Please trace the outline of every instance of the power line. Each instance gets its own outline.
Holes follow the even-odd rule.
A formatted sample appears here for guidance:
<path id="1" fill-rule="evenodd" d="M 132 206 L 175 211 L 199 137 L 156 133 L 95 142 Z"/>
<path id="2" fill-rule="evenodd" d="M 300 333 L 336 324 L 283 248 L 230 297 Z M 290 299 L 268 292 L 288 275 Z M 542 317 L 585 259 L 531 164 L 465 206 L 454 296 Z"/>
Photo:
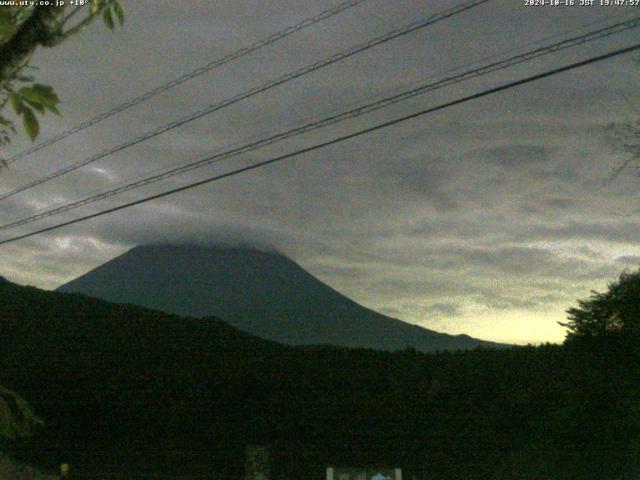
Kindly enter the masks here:
<path id="1" fill-rule="evenodd" d="M 508 83 L 448 102 L 363 129 L 277 157 L 211 177 L 157 194 L 75 219 L 1 241 L 0 245 L 6 244 L 98 217 L 164 197 L 256 169 L 336 144 L 435 112 L 490 95 L 588 65 L 635 51 L 640 50 L 640 43 L 628 47 L 619 49 L 611 52 L 584 60 Z"/>
<path id="2" fill-rule="evenodd" d="M 63 168 L 1 195 L 0 201 L 4 200 L 22 192 L 76 170 L 108 156 L 126 149 L 222 109 L 303 76 L 377 46 L 395 39 L 412 33 L 486 3 L 492 0 L 471 0 L 447 10 L 396 29 L 386 34 L 333 55 L 325 59 L 302 68 L 248 91 L 227 99 L 157 128 L 114 147 L 105 150 L 89 158 Z"/>
<path id="3" fill-rule="evenodd" d="M 420 85 L 416 87 L 358 107 L 296 127 L 220 153 L 210 154 L 198 160 L 118 187 L 89 197 L 35 214 L 0 226 L 2 230 L 13 228 L 27 224 L 67 211 L 94 203 L 98 201 L 208 165 L 259 149 L 283 140 L 327 126 L 332 125 L 387 107 L 391 105 L 428 92 L 511 67 L 549 54 L 597 40 L 640 26 L 640 16 L 635 18 L 567 39 L 523 53 L 431 83 Z"/>
<path id="4" fill-rule="evenodd" d="M 600 19 L 575 28 L 570 29 L 513 47 L 504 51 L 485 56 L 475 61 L 443 70 L 442 74 L 454 73 L 486 61 L 494 61 L 502 56 L 516 52 L 519 52 L 528 47 L 537 46 L 549 41 L 560 38 L 566 35 L 585 30 L 589 27 L 606 23 Z M 263 134 L 255 134 L 247 138 L 223 146 L 212 151 L 207 155 L 214 155 L 229 149 L 236 148 L 246 142 L 252 142 L 262 138 L 261 135 L 268 133 L 272 135 L 278 134 L 276 129 L 269 132 L 263 132 Z M 326 112 L 316 114 L 284 125 L 288 129 L 302 122 L 307 123 L 322 118 L 330 113 L 334 114 L 340 110 L 335 107 Z M 192 160 L 175 162 L 169 166 L 158 167 L 146 172 L 147 175 L 166 172 L 169 167 L 174 168 L 192 163 Z M 55 208 L 57 213 L 59 207 L 64 207 L 68 205 L 66 200 L 57 201 L 55 207 L 45 206 L 36 209 L 33 216 L 42 212 L 48 212 Z M 380 98 L 380 94 L 364 96 L 357 102 L 351 102 L 347 109 L 355 108 L 362 101 L 368 101 Z M 113 188 L 119 188 L 144 179 L 144 175 L 138 174 L 134 181 L 118 181 Z M 421 84 L 418 80 L 401 88 L 397 87 L 391 90 L 392 95 L 407 89 L 411 89 Z M 93 190 L 85 200 L 107 193 L 99 190 Z M 432 79 L 438 76 L 432 73 L 423 79 Z M 622 19 L 626 15 L 618 14 L 613 17 Z M 8 228 L 13 225 L 5 225 L 0 228 Z"/>
<path id="5" fill-rule="evenodd" d="M 287 138 L 304 133 L 376 110 L 380 109 L 408 98 L 472 78 L 494 72 L 551 53 L 605 37 L 628 29 L 637 27 L 640 23 L 640 19 L 636 18 L 628 21 L 623 22 L 540 48 L 451 77 L 446 78 L 437 82 L 424 85 L 342 113 L 292 129 L 222 153 L 208 156 L 203 159 L 122 186 L 96 195 L 7 224 L 1 225 L 0 229 L 7 229 L 30 223 L 49 216 L 83 206 L 152 183 L 241 154 L 246 153 Z"/>
<path id="6" fill-rule="evenodd" d="M 221 58 L 212 61 L 155 88 L 94 117 L 13 156 L 6 160 L 6 164 L 9 165 L 19 160 L 56 143 L 70 136 L 97 124 L 116 114 L 138 105 L 181 84 L 265 47 L 276 43 L 291 35 L 339 14 L 369 0 L 348 0 L 322 12 L 315 16 L 307 18 L 296 24 L 272 34 L 245 47 L 239 49 Z"/>

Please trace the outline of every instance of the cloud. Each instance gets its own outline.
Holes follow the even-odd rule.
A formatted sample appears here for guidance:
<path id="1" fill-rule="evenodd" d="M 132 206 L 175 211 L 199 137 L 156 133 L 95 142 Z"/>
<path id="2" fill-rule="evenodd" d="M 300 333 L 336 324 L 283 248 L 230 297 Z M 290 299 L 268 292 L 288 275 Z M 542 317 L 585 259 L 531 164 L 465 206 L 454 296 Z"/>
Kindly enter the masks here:
<path id="1" fill-rule="evenodd" d="M 434 303 L 425 307 L 425 314 L 429 316 L 439 316 L 450 317 L 454 316 L 458 314 L 460 310 L 460 306 L 456 304 L 452 303 L 438 302 L 439 303 Z"/>
<path id="2" fill-rule="evenodd" d="M 614 221 L 610 219 L 603 219 L 599 221 L 583 222 L 576 222 L 570 220 L 559 225 L 537 225 L 523 232 L 519 237 L 534 240 L 556 240 L 560 239 L 575 240 L 597 240 L 601 241 L 625 243 L 636 245 L 639 243 L 637 232 L 640 227 L 640 221 L 626 221 L 624 220 Z"/>
<path id="3" fill-rule="evenodd" d="M 556 323 L 568 305 L 614 278 L 622 267 L 635 265 L 640 254 L 638 217 L 620 217 L 636 208 L 638 183 L 632 175 L 606 181 L 621 156 L 612 151 L 605 126 L 629 120 L 622 94 L 635 99 L 636 64 L 621 58 L 439 112 L 252 172 L 0 248 L 0 275 L 51 289 L 141 243 L 232 243 L 280 250 L 334 287 L 366 305 L 425 326 L 487 338 L 560 339 Z M 607 9 L 544 9 L 534 12 L 503 0 L 354 57 L 104 159 L 91 166 L 3 202 L 0 220 L 7 222 L 153 172 L 315 119 L 451 74 L 450 70 L 484 63 L 526 43 L 611 19 Z M 44 118 L 43 138 L 83 121 L 119 103 L 325 8 L 312 0 L 286 1 L 276 10 L 267 2 L 156 2 L 140 0 L 130 4 L 126 28 L 113 34 L 97 27 L 57 49 L 39 51 L 34 59 L 43 81 L 56 87 L 62 99 L 63 119 Z M 0 190 L 6 191 L 197 110 L 418 18 L 451 6 L 446 0 L 432 2 L 404 1 L 392 6 L 379 0 L 374 0 L 278 44 L 193 80 L 18 163 L 0 176 Z M 195 181 L 240 166 L 281 155 L 527 75 L 606 51 L 633 40 L 633 32 L 607 39 L 584 50 L 568 51 L 419 97 L 375 113 L 293 139 L 63 215 L 67 220 Z M 18 138 L 6 155 L 30 146 Z M 1 234 L 26 233 L 35 225 Z M 36 224 L 40 227 L 52 225 L 58 218 Z"/>
<path id="4" fill-rule="evenodd" d="M 532 145 L 510 145 L 495 147 L 483 152 L 483 155 L 492 160 L 496 160 L 499 165 L 509 168 L 521 168 L 526 166 L 544 164 L 548 162 L 554 150 L 548 147 Z"/>
<path id="5" fill-rule="evenodd" d="M 616 258 L 615 261 L 620 264 L 636 267 L 640 266 L 640 256 L 629 255 L 625 255 Z"/>

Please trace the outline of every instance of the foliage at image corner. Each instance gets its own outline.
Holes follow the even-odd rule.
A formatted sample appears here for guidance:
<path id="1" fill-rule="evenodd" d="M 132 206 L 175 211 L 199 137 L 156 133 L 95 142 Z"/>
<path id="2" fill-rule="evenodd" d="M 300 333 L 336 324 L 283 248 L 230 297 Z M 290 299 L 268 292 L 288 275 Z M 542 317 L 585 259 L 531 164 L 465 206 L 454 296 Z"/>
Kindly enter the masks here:
<path id="1" fill-rule="evenodd" d="M 40 131 L 38 116 L 51 112 L 60 116 L 58 108 L 59 98 L 51 86 L 41 84 L 36 82 L 33 75 L 25 74 L 25 70 L 34 70 L 29 65 L 29 61 L 35 50 L 39 47 L 51 48 L 59 45 L 67 39 L 81 32 L 97 18 L 101 18 L 108 29 L 114 30 L 117 24 L 124 25 L 124 10 L 121 0 L 87 0 L 87 5 L 73 8 L 66 6 L 0 6 L 0 146 L 10 144 L 12 135 L 17 134 L 16 121 L 20 120 L 29 138 L 34 142 Z"/>
<path id="2" fill-rule="evenodd" d="M 38 417 L 27 401 L 14 392 L 0 385 L 0 446 L 3 442 L 10 441 L 29 436 L 34 429 L 43 425 L 43 421 Z"/>

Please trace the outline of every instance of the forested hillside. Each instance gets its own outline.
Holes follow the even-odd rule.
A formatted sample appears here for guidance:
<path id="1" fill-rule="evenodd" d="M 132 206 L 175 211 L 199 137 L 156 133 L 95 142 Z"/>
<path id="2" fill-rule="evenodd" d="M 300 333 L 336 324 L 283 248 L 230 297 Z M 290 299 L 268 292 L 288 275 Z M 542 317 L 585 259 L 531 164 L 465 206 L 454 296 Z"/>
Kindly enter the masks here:
<path id="1" fill-rule="evenodd" d="M 79 295 L 47 292 L 2 281 L 0 285 L 0 383 L 21 393 L 45 421 L 47 426 L 15 449 L 18 456 L 47 469 L 62 461 L 72 463 L 79 478 L 149 478 L 154 474 L 211 474 L 230 479 L 241 478 L 246 443 L 270 445 L 274 479 L 322 478 L 327 464 L 401 466 L 407 479 L 607 479 L 630 478 L 637 461 L 639 432 L 640 355 L 635 343 L 622 338 L 576 344 L 431 354 L 412 351 L 384 352 L 362 349 L 284 346 L 248 335 L 216 319 L 188 319 L 128 305 L 117 305 Z"/>

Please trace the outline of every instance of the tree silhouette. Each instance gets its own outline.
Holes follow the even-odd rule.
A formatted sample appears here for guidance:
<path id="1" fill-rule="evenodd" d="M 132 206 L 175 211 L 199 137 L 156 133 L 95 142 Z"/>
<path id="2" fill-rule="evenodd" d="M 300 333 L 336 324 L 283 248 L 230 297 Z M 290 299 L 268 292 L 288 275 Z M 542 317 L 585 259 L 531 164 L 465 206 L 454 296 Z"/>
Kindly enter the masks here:
<path id="1" fill-rule="evenodd" d="M 568 322 L 559 324 L 569 329 L 565 340 L 569 341 L 581 338 L 598 338 L 612 336 L 636 337 L 640 336 L 640 269 L 637 273 L 623 272 L 617 281 L 608 284 L 608 292 L 600 293 L 593 291 L 591 297 L 587 300 L 578 300 L 578 306 L 567 310 Z"/>

